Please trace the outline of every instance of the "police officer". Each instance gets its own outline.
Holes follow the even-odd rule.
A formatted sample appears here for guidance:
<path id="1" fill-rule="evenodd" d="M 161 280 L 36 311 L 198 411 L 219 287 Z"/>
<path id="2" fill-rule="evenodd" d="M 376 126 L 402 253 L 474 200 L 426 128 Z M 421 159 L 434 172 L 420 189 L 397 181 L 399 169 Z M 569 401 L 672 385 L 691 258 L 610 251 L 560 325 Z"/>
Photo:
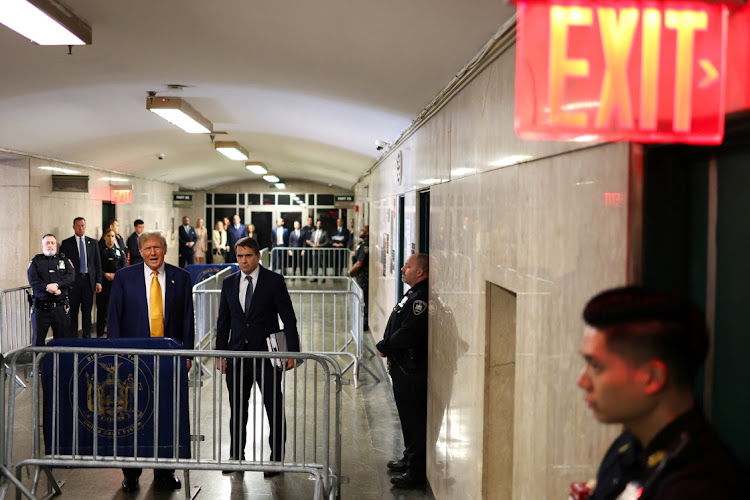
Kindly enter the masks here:
<path id="1" fill-rule="evenodd" d="M 354 251 L 353 256 L 354 263 L 352 267 L 348 272 L 349 276 L 356 277 L 357 283 L 363 291 L 364 299 L 364 324 L 363 329 L 368 331 L 369 327 L 368 319 L 369 305 L 369 226 L 363 226 L 360 232 L 361 241 Z"/>
<path id="2" fill-rule="evenodd" d="M 388 462 L 387 467 L 392 471 L 403 473 L 391 478 L 391 483 L 397 487 L 406 488 L 422 487 L 425 481 L 426 465 L 427 374 L 428 352 L 428 285 L 429 259 L 426 254 L 412 254 L 402 268 L 402 281 L 411 287 L 394 308 L 387 323 L 383 339 L 376 345 L 380 355 L 388 358 L 389 373 L 392 379 L 394 395 L 402 427 L 405 449 L 402 459 Z"/>
<path id="3" fill-rule="evenodd" d="M 27 273 L 29 283 L 33 290 L 32 324 L 33 328 L 33 346 L 44 346 L 48 329 L 52 327 L 54 338 L 66 338 L 69 333 L 69 318 L 67 313 L 68 301 L 68 292 L 75 279 L 75 271 L 72 262 L 62 254 L 57 254 L 57 242 L 55 236 L 51 234 L 45 234 L 42 239 L 42 253 L 35 256 L 30 262 Z"/>
<path id="4" fill-rule="evenodd" d="M 599 422 L 624 426 L 624 432 L 615 440 L 601 463 L 595 487 L 588 500 L 661 500 L 734 499 L 747 498 L 750 490 L 746 470 L 719 439 L 707 421 L 693 393 L 694 382 L 707 353 L 709 342 L 703 313 L 695 305 L 684 299 L 640 287 L 632 286 L 606 291 L 592 298 L 586 306 L 583 315 L 587 325 L 583 337 L 581 352 L 586 363 L 577 383 L 585 391 L 585 401 Z"/>
<path id="5" fill-rule="evenodd" d="M 117 234 L 114 229 L 110 228 L 104 233 L 103 238 L 105 242 L 105 246 L 101 251 L 101 262 L 103 274 L 102 292 L 98 294 L 96 299 L 97 307 L 97 336 L 100 338 L 104 336 L 108 312 L 108 308 L 112 284 L 116 272 L 128 265 L 124 251 L 118 248 L 115 243 Z"/>

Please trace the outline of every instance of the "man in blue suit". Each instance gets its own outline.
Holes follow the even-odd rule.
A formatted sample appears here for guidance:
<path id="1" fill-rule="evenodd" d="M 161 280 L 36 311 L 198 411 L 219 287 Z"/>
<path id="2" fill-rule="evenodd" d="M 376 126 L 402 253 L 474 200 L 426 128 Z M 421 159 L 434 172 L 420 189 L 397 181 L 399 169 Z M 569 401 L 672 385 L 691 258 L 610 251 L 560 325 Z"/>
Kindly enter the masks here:
<path id="1" fill-rule="evenodd" d="M 292 274 L 297 275 L 301 267 L 302 271 L 303 276 L 305 268 L 301 261 L 302 258 L 301 249 L 304 245 L 303 231 L 301 230 L 299 221 L 294 221 L 293 225 L 294 229 L 290 231 L 289 242 L 289 246 L 295 250 L 289 250 L 289 254 L 292 260 L 291 264 L 292 266 Z"/>
<path id="2" fill-rule="evenodd" d="M 197 241 L 197 235 L 193 227 L 189 225 L 190 221 L 188 217 L 183 217 L 182 224 L 179 228 L 178 232 L 179 244 L 179 266 L 183 268 L 190 264 L 194 264 L 194 246 Z"/>
<path id="3" fill-rule="evenodd" d="M 192 349 L 194 342 L 194 322 L 191 281 L 189 273 L 177 267 L 164 263 L 164 257 L 167 251 L 167 240 L 161 232 L 142 232 L 138 240 L 139 247 L 144 263 L 123 268 L 115 274 L 110 297 L 108 321 L 108 338 L 135 338 L 168 337 L 181 341 L 185 349 Z M 181 488 L 181 483 L 174 475 L 174 470 L 154 469 L 154 485 L 156 489 L 175 490 Z M 142 469 L 123 469 L 124 479 L 121 487 L 126 493 L 138 489 L 138 480 Z M 191 369 L 191 361 L 187 360 L 187 370 Z"/>
<path id="4" fill-rule="evenodd" d="M 247 229 L 244 224 L 241 223 L 239 215 L 235 214 L 233 217 L 233 223 L 227 229 L 227 244 L 230 249 L 227 255 L 227 263 L 233 263 L 237 261 L 234 253 L 234 248 L 237 241 L 244 237 L 248 237 Z"/>
<path id="5" fill-rule="evenodd" d="M 243 238 L 236 243 L 235 249 L 240 271 L 226 278 L 222 286 L 217 324 L 216 350 L 239 351 L 268 351 L 266 340 L 270 334 L 280 332 L 279 317 L 282 321 L 288 352 L 299 352 L 300 348 L 295 314 L 283 277 L 259 265 L 260 256 L 258 243 L 253 238 Z M 258 383 L 270 425 L 269 442 L 271 449 L 271 461 L 281 461 L 284 455 L 285 431 L 284 406 L 280 373 L 275 370 L 269 360 L 233 359 L 230 355 L 227 359 L 217 360 L 217 368 L 225 373 L 231 411 L 230 416 L 231 458 L 237 460 L 244 458 L 248 417 L 248 404 L 254 383 Z M 286 359 L 286 369 L 294 368 L 294 360 Z M 277 472 L 264 472 L 266 478 L 277 476 Z"/>
<path id="6" fill-rule="evenodd" d="M 76 338 L 78 334 L 78 316 L 80 308 L 82 318 L 82 338 L 90 338 L 92 321 L 91 316 L 95 293 L 100 293 L 102 289 L 102 271 L 100 251 L 96 241 L 92 238 L 85 236 L 86 222 L 83 217 L 76 217 L 73 222 L 73 227 L 75 235 L 64 240 L 60 247 L 60 253 L 71 260 L 75 269 L 75 280 L 69 294 L 70 303 L 69 316 L 70 338 Z"/>
<path id="7" fill-rule="evenodd" d="M 272 248 L 283 247 L 289 247 L 289 233 L 288 229 L 284 227 L 284 221 L 281 217 L 277 222 L 277 227 L 272 230 Z M 287 259 L 283 251 L 272 251 L 272 269 L 277 270 L 283 275 L 284 268 L 287 268 Z"/>

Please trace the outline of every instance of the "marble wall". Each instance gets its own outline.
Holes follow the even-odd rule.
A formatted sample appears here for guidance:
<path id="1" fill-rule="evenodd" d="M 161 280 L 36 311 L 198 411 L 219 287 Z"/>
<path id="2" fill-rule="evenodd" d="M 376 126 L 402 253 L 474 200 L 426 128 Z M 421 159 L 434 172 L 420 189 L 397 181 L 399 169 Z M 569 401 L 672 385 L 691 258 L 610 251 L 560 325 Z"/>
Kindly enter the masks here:
<path id="1" fill-rule="evenodd" d="M 396 200 L 403 193 L 407 207 L 416 207 L 419 191 L 429 187 L 431 199 L 430 223 L 431 285 L 429 410 L 428 421 L 428 478 L 437 498 L 498 498 L 500 476 L 482 471 L 512 470 L 512 498 L 539 499 L 566 498 L 570 481 L 590 479 L 616 429 L 598 425 L 585 406 L 575 382 L 582 365 L 578 349 L 582 328 L 581 311 L 586 299 L 603 288 L 623 284 L 628 280 L 630 146 L 625 143 L 602 145 L 520 141 L 513 132 L 515 50 L 511 47 L 424 125 L 384 159 L 355 186 L 357 204 L 369 203 L 371 232 L 370 283 L 370 324 L 375 337 L 380 337 L 395 297 L 397 270 L 392 272 L 385 244 L 397 234 Z M 485 393 L 493 387 L 486 373 L 499 366 L 488 362 L 486 348 L 514 350 L 514 379 L 512 412 L 488 412 L 485 417 Z M 488 339 L 486 292 L 491 283 L 516 295 L 516 323 L 513 344 L 500 338 Z M 493 453 L 494 460 L 512 460 L 512 464 L 483 464 L 486 419 L 506 419 L 491 426 L 512 429 L 512 453 Z M 416 241 L 419 229 L 416 210 L 407 210 L 409 237 Z M 395 174 L 400 152 L 403 171 L 401 183 Z"/>
<path id="2" fill-rule="evenodd" d="M 30 259 L 29 254 L 26 250 L 27 244 L 32 240 L 28 222 L 30 196 L 29 189 L 29 161 L 25 158 L 18 158 L 0 155 L 0 198 L 3 204 L 3 217 L 0 217 L 0 234 L 2 234 L 2 245 L 0 245 L 0 291 L 28 284 L 25 273 Z M 41 251 L 41 237 L 34 237 L 36 253 Z"/>

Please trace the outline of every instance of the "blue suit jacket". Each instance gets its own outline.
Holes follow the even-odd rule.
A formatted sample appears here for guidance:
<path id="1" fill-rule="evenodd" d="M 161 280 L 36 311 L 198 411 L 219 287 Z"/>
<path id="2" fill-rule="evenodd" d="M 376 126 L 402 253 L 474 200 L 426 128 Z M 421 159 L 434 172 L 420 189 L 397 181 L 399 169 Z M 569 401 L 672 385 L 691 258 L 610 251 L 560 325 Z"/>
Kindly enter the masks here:
<path id="1" fill-rule="evenodd" d="M 234 244 L 240 239 L 248 236 L 247 228 L 243 223 L 240 228 L 236 229 L 234 225 L 230 225 L 227 229 L 227 243 L 230 248 L 230 252 L 234 252 Z"/>
<path id="2" fill-rule="evenodd" d="M 101 257 L 97 241 L 84 235 L 86 246 L 85 244 L 87 265 L 87 270 L 80 270 L 80 258 L 76 241 L 75 236 L 66 239 L 61 243 L 60 252 L 70 259 L 74 266 L 76 273 L 88 273 L 92 291 L 94 291 L 96 283 L 101 284 L 103 277 L 101 263 Z"/>
<path id="3" fill-rule="evenodd" d="M 305 242 L 304 237 L 305 236 L 303 230 L 300 230 L 299 238 L 295 236 L 294 230 L 290 230 L 289 235 L 289 247 L 303 247 Z"/>
<path id="4" fill-rule="evenodd" d="M 108 338 L 150 338 L 150 321 L 146 296 L 146 288 L 143 263 L 120 269 L 116 274 L 112 283 L 107 324 Z M 169 264 L 165 264 L 167 286 L 166 284 L 164 315 L 164 336 L 173 338 L 181 342 L 186 349 L 192 349 L 194 344 L 194 322 L 191 279 L 187 271 Z"/>
<path id="5" fill-rule="evenodd" d="M 194 251 L 194 247 L 188 247 L 186 244 L 190 242 L 195 243 L 197 242 L 197 236 L 193 227 L 188 225 L 188 231 L 186 232 L 183 225 L 181 225 L 178 230 L 179 246 L 179 251 L 180 255 L 193 255 Z"/>
<path id="6" fill-rule="evenodd" d="M 283 276 L 259 266 L 260 271 L 253 295 L 250 310 L 245 314 L 239 299 L 239 286 L 242 273 L 238 272 L 231 275 L 223 281 L 217 324 L 216 350 L 240 350 L 267 351 L 266 338 L 271 334 L 279 331 L 278 315 L 283 322 L 288 351 L 298 353 L 300 349 L 296 318 Z M 245 350 L 245 341 L 249 343 Z"/>
<path id="7" fill-rule="evenodd" d="M 281 229 L 282 231 L 282 240 L 283 242 L 281 246 L 288 247 L 289 245 L 289 230 L 284 227 L 279 228 L 278 226 L 272 229 L 272 247 L 276 247 L 280 245 L 277 244 L 278 236 L 278 230 Z"/>

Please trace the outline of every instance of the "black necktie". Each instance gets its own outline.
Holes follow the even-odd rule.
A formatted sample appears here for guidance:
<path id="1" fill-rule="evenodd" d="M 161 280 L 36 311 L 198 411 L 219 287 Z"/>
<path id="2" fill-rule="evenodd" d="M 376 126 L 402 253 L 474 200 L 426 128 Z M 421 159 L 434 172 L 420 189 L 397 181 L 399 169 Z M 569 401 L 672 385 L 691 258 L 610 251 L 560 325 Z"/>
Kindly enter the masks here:
<path id="1" fill-rule="evenodd" d="M 244 308 L 246 315 L 249 311 L 252 299 L 253 293 L 252 279 L 251 276 L 247 276 L 246 279 L 248 282 L 248 287 L 246 291 L 245 300 L 245 308 Z"/>

